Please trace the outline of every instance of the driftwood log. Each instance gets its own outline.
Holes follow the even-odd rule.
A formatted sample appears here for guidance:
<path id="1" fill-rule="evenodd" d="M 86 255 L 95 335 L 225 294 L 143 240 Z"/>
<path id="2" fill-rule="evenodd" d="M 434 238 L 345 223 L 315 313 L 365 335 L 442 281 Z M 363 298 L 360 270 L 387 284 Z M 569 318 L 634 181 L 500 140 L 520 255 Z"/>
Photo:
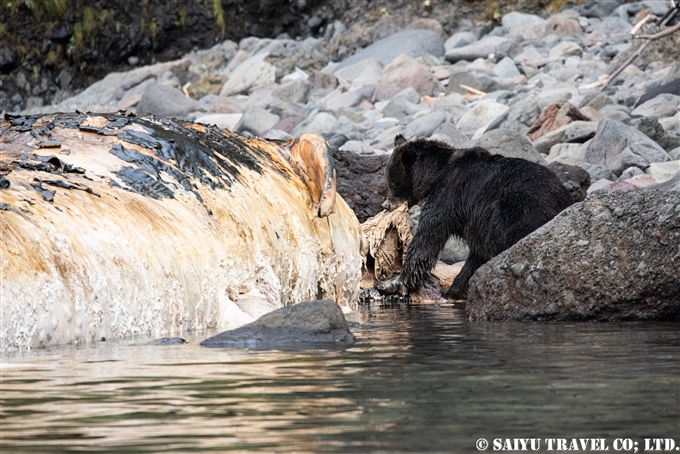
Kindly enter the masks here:
<path id="1" fill-rule="evenodd" d="M 251 139 L 215 128 L 169 120 L 122 115 L 72 114 L 6 118 L 0 121 L 0 205 L 1 336 L 3 350 L 25 349 L 52 344 L 127 337 L 138 334 L 169 335 L 212 327 L 235 328 L 275 308 L 303 300 L 329 298 L 344 306 L 354 304 L 360 289 L 362 230 L 353 212 L 335 192 L 335 175 L 328 145 L 319 136 L 307 135 L 284 143 Z"/>

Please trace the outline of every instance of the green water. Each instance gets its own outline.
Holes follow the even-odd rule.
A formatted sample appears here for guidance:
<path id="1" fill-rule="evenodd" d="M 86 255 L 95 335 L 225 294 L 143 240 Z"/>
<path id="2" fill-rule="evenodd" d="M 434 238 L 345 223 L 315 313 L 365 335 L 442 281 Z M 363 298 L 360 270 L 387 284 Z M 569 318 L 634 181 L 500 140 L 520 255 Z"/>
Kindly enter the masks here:
<path id="1" fill-rule="evenodd" d="M 3 354 L 1 374 L 0 451 L 5 452 L 357 452 L 478 452 L 474 442 L 480 438 L 605 438 L 611 450 L 616 438 L 631 438 L 642 446 L 643 437 L 673 438 L 680 444 L 680 323 L 537 324 L 529 323 L 468 323 L 462 310 L 448 304 L 364 309 L 359 314 L 364 325 L 353 329 L 358 341 L 349 348 L 267 351 L 201 348 L 197 342 L 215 333 L 198 333 L 185 336 L 189 344 L 164 347 L 144 345 L 149 339 L 99 343 L 83 347 L 66 346 L 22 353 Z"/>

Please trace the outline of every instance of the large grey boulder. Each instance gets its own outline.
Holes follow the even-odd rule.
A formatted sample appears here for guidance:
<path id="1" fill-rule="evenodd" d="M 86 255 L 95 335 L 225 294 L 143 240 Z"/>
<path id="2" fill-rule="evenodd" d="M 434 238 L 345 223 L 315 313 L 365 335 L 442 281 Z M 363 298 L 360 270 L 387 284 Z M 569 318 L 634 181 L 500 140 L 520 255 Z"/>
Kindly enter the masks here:
<path id="1" fill-rule="evenodd" d="M 167 117 L 176 117 L 181 118 L 198 109 L 198 103 L 184 95 L 181 90 L 170 86 L 153 84 L 147 87 L 143 95 L 136 108 L 137 113 L 142 114 L 152 114 Z"/>
<path id="2" fill-rule="evenodd" d="M 337 118 L 328 112 L 317 112 L 311 114 L 308 118 L 300 123 L 291 131 L 291 135 L 297 137 L 303 134 L 311 133 L 316 134 L 325 134 L 330 132 Z"/>
<path id="3" fill-rule="evenodd" d="M 591 178 L 591 181 L 597 182 L 600 180 L 607 180 L 611 182 L 617 179 L 618 176 L 616 175 L 609 169 L 606 166 L 598 164 L 593 164 L 586 162 L 581 162 L 578 166 L 582 168 L 588 172 Z M 601 188 L 599 187 L 595 188 L 595 182 L 590 189 L 590 191 Z"/>
<path id="4" fill-rule="evenodd" d="M 381 101 L 388 100 L 401 91 L 406 88 L 411 87 L 421 96 L 438 94 L 441 90 L 441 86 L 438 80 L 434 77 L 429 69 L 404 53 L 394 59 L 391 63 L 384 68 L 382 75 L 374 96 L 376 100 Z"/>
<path id="5" fill-rule="evenodd" d="M 284 101 L 297 104 L 303 104 L 307 102 L 309 93 L 311 89 L 311 83 L 304 79 L 296 79 L 292 80 L 286 81 L 272 91 L 272 95 Z"/>
<path id="6" fill-rule="evenodd" d="M 348 109 L 359 105 L 363 101 L 370 100 L 374 95 L 376 89 L 376 85 L 368 85 L 350 90 L 345 92 L 339 89 L 335 90 L 322 100 L 321 104 L 325 106 L 328 109 L 333 110 Z"/>
<path id="7" fill-rule="evenodd" d="M 406 125 L 405 135 L 408 139 L 415 138 L 426 138 L 431 136 L 436 129 L 439 127 L 451 117 L 446 112 L 436 111 L 427 114 L 412 121 Z"/>
<path id="8" fill-rule="evenodd" d="M 340 134 L 344 135 L 348 140 L 362 140 L 364 135 L 365 129 L 353 122 L 347 117 L 343 115 L 338 118 L 333 125 L 331 130 L 329 134 L 333 135 Z"/>
<path id="9" fill-rule="evenodd" d="M 552 58 L 565 59 L 571 56 L 576 56 L 581 57 L 583 54 L 583 50 L 577 43 L 570 41 L 565 41 L 560 43 L 551 49 L 549 53 L 549 57 Z"/>
<path id="10" fill-rule="evenodd" d="M 680 136 L 673 133 L 670 134 L 665 131 L 663 127 L 655 116 L 632 119 L 629 125 L 639 130 L 662 147 L 665 151 L 670 151 L 680 146 Z"/>
<path id="11" fill-rule="evenodd" d="M 479 128 L 485 128 L 492 122 L 506 111 L 508 107 L 502 104 L 492 101 L 482 100 L 474 105 L 474 106 L 459 119 L 456 125 L 462 132 L 468 136 L 472 136 Z"/>
<path id="12" fill-rule="evenodd" d="M 615 106 L 606 106 L 599 112 L 603 118 L 614 120 L 621 122 L 625 124 L 629 124 L 631 120 L 631 116 L 624 111 L 624 110 L 613 108 Z"/>
<path id="13" fill-rule="evenodd" d="M 487 36 L 476 42 L 460 47 L 452 48 L 446 52 L 445 59 L 450 62 L 454 63 L 460 60 L 473 61 L 479 58 L 487 58 L 489 54 L 495 53 L 497 47 L 509 40 L 505 37 L 491 36 Z"/>
<path id="14" fill-rule="evenodd" d="M 352 344 L 355 340 L 354 335 L 350 332 L 348 324 L 339 306 L 333 300 L 318 300 L 316 301 L 307 301 L 283 307 L 264 315 L 255 321 L 241 327 L 218 334 L 201 342 L 201 346 L 218 348 L 233 347 L 278 348 L 302 344 L 333 343 Z"/>
<path id="15" fill-rule="evenodd" d="M 444 45 L 447 52 L 452 49 L 465 46 L 478 40 L 473 33 L 468 31 L 463 31 L 455 33 L 445 41 Z"/>
<path id="16" fill-rule="evenodd" d="M 512 58 L 506 56 L 494 66 L 492 70 L 498 77 L 507 78 L 512 78 L 520 75 L 521 74 L 515 63 Z"/>
<path id="17" fill-rule="evenodd" d="M 241 119 L 235 128 L 235 132 L 242 133 L 247 131 L 255 135 L 260 135 L 272 127 L 280 121 L 280 116 L 271 113 L 267 110 L 257 106 L 250 106 L 244 113 Z"/>
<path id="18" fill-rule="evenodd" d="M 453 123 L 445 122 L 435 130 L 430 137 L 433 140 L 439 140 L 449 144 L 455 148 L 462 148 L 464 144 L 468 142 L 467 138 Z"/>
<path id="19" fill-rule="evenodd" d="M 344 60 L 335 68 L 334 73 L 346 67 L 367 59 L 375 59 L 386 65 L 390 63 L 400 54 L 405 54 L 413 58 L 417 58 L 428 54 L 433 56 L 440 57 L 444 55 L 444 41 L 438 33 L 429 30 L 415 29 L 401 31 L 378 41 L 358 51 L 350 57 Z"/>
<path id="20" fill-rule="evenodd" d="M 548 163 L 547 167 L 551 169 L 558 177 L 571 196 L 575 203 L 583 201 L 587 195 L 587 191 L 591 184 L 590 176 L 587 171 L 577 166 L 565 164 L 558 161 Z"/>
<path id="21" fill-rule="evenodd" d="M 361 140 L 348 140 L 338 149 L 349 152 L 353 153 L 357 155 L 371 155 L 375 153 L 375 151 L 372 146 L 370 142 Z"/>
<path id="22" fill-rule="evenodd" d="M 391 117 L 399 119 L 409 116 L 421 111 L 429 110 L 429 106 L 419 103 L 419 95 L 410 87 L 393 97 L 388 103 L 383 110 L 383 115 L 386 117 Z"/>
<path id="23" fill-rule="evenodd" d="M 534 142 L 533 145 L 539 153 L 548 154 L 553 146 L 562 143 L 584 143 L 595 136 L 598 126 L 598 122 L 582 121 L 574 121 L 544 135 Z"/>
<path id="24" fill-rule="evenodd" d="M 549 154 L 546 159 L 549 162 L 558 162 L 569 165 L 574 166 L 581 164 L 587 148 L 587 144 L 571 143 L 558 143 L 550 148 Z"/>
<path id="25" fill-rule="evenodd" d="M 661 183 L 667 181 L 671 179 L 680 172 L 680 159 L 675 161 L 671 161 L 659 163 L 652 163 L 646 171 L 646 174 L 650 175 L 654 180 Z"/>
<path id="26" fill-rule="evenodd" d="M 370 144 L 374 149 L 381 150 L 385 151 L 393 149 L 395 136 L 401 134 L 403 135 L 405 132 L 405 125 L 391 123 L 395 125 L 393 126 L 387 127 L 380 132 L 371 140 Z M 382 183 L 384 184 L 384 180 Z"/>
<path id="27" fill-rule="evenodd" d="M 659 95 L 668 94 L 675 96 L 680 95 L 680 64 L 676 64 L 667 76 L 662 85 L 649 89 L 640 97 L 636 103 L 636 107 L 641 105 L 659 96 Z"/>
<path id="28" fill-rule="evenodd" d="M 544 165 L 547 165 L 546 160 L 539 154 L 526 137 L 514 131 L 503 129 L 496 129 L 485 133 L 477 140 L 473 141 L 468 145 L 477 146 L 487 149 L 491 153 L 513 158 L 520 158 Z"/>
<path id="29" fill-rule="evenodd" d="M 466 309 L 470 320 L 604 321 L 619 320 L 680 320 L 680 237 L 680 193 L 654 190 L 650 191 L 620 191 L 592 193 L 584 202 L 573 205 L 553 220 L 479 268 L 471 280 Z"/>
<path id="30" fill-rule="evenodd" d="M 461 94 L 453 93 L 439 99 L 432 105 L 431 109 L 434 111 L 445 111 L 452 115 L 454 121 L 458 121 L 469 109 L 467 102 Z"/>
<path id="31" fill-rule="evenodd" d="M 510 106 L 508 110 L 491 123 L 486 130 L 487 132 L 494 129 L 508 129 L 519 133 L 523 135 L 527 133 L 531 126 L 539 116 L 542 110 L 535 95 L 530 95 L 518 101 Z"/>
<path id="32" fill-rule="evenodd" d="M 474 68 L 473 69 L 453 67 L 450 71 L 449 82 L 446 92 L 448 94 L 453 92 L 462 94 L 466 94 L 468 90 L 460 85 L 464 85 L 488 93 L 500 90 L 510 90 L 514 89 L 514 83 L 510 80 L 498 78 L 492 71 Z"/>
<path id="33" fill-rule="evenodd" d="M 659 145 L 637 129 L 626 125 L 616 120 L 604 119 L 599 122 L 596 135 L 589 143 L 584 159 L 584 163 L 604 166 L 618 177 L 627 167 L 634 166 L 645 169 L 653 162 L 663 162 L 672 160 L 667 152 Z"/>
<path id="34" fill-rule="evenodd" d="M 385 65 L 377 59 L 367 59 L 349 66 L 346 66 L 336 71 L 334 75 L 339 78 L 346 80 L 350 85 L 359 86 L 374 84 L 378 84 L 382 75 Z"/>
<path id="35" fill-rule="evenodd" d="M 600 111 L 604 106 L 614 104 L 613 100 L 608 96 L 602 93 L 598 92 L 592 92 L 585 95 L 581 101 L 578 106 L 580 108 L 591 107 L 597 111 Z"/>
<path id="36" fill-rule="evenodd" d="M 273 94 L 279 91 L 282 87 L 275 84 L 271 84 L 267 86 L 255 88 L 250 91 L 248 97 L 244 97 L 236 100 L 244 111 L 253 106 L 259 107 L 279 116 L 281 118 L 285 118 L 299 113 L 300 109 L 300 105 L 282 99 Z M 285 89 L 280 93 L 285 95 Z"/>
<path id="37" fill-rule="evenodd" d="M 220 128 L 227 129 L 231 131 L 235 130 L 236 127 L 243 116 L 244 115 L 240 113 L 222 114 L 218 113 L 216 114 L 212 114 L 204 115 L 200 117 L 196 118 L 195 122 L 200 124 L 209 125 L 215 125 Z"/>
<path id="38" fill-rule="evenodd" d="M 276 67 L 266 61 L 267 53 L 262 54 L 251 57 L 242 63 L 230 74 L 229 79 L 224 85 L 220 91 L 220 95 L 225 96 L 241 93 L 248 92 L 251 88 L 263 86 L 274 83 L 276 78 Z"/>
<path id="39" fill-rule="evenodd" d="M 524 13 L 514 11 L 506 14 L 502 17 L 501 21 L 502 25 L 510 30 L 510 32 L 514 31 L 514 30 L 532 26 L 538 24 L 542 24 L 546 22 L 546 20 L 536 15 Z"/>
<path id="40" fill-rule="evenodd" d="M 663 93 L 639 105 L 630 114 L 634 116 L 655 116 L 659 118 L 664 117 L 670 117 L 676 114 L 680 108 L 680 96 L 667 93 Z"/>
<path id="41" fill-rule="evenodd" d="M 671 191 L 680 192 L 680 172 L 677 172 L 673 178 L 657 185 L 647 187 L 642 190 L 666 190 Z"/>

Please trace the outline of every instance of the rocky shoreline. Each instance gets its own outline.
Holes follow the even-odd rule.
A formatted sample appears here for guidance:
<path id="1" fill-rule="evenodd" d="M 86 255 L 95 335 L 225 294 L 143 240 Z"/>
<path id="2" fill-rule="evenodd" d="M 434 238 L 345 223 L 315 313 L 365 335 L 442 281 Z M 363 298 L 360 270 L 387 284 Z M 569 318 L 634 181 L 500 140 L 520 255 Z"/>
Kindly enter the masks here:
<path id="1" fill-rule="evenodd" d="M 302 40 L 247 37 L 237 43 L 227 40 L 207 50 L 192 52 L 181 59 L 110 74 L 81 93 L 58 104 L 30 109 L 30 113 L 65 111 L 131 111 L 142 114 L 177 117 L 269 139 L 288 139 L 306 133 L 321 134 L 332 146 L 338 169 L 338 190 L 362 222 L 381 211 L 385 193 L 383 171 L 395 137 L 439 139 L 459 148 L 478 145 L 505 156 L 520 157 L 557 168 L 566 187 L 580 200 L 594 191 L 600 195 L 571 211 L 582 213 L 581 221 L 552 236 L 541 237 L 542 245 L 564 241 L 599 243 L 580 229 L 591 228 L 594 218 L 605 221 L 596 231 L 602 238 L 617 237 L 629 227 L 634 236 L 637 213 L 624 207 L 641 196 L 635 206 L 659 226 L 650 234 L 659 244 L 660 261 L 643 260 L 645 273 L 614 267 L 618 281 L 643 282 L 650 272 L 664 281 L 636 290 L 651 307 L 664 307 L 663 313 L 678 319 L 680 280 L 676 270 L 680 267 L 680 201 L 678 177 L 680 170 L 680 32 L 656 41 L 603 90 L 607 77 L 638 48 L 630 31 L 648 16 L 663 17 L 671 2 L 642 1 L 634 3 L 596 2 L 543 17 L 519 12 L 506 13 L 496 27 L 478 27 L 464 18 L 452 33 L 446 33 L 437 18 L 418 18 L 409 23 L 384 28 L 383 36 L 352 54 L 344 43 L 355 34 L 338 20 L 326 25 L 323 35 Z M 528 279 L 525 269 L 498 258 L 479 270 L 490 283 L 500 276 Z M 646 255 L 646 242 L 628 242 L 622 255 L 622 245 L 599 245 L 619 252 L 611 258 Z M 530 319 L 529 311 L 516 307 L 502 316 L 481 311 L 471 317 L 477 319 Z M 581 313 L 575 317 L 545 319 L 635 319 L 602 311 Z M 483 293 L 481 279 L 473 280 L 473 294 L 493 303 L 493 291 Z M 664 196 L 642 196 L 640 191 L 661 183 Z M 579 292 L 592 292 L 606 303 L 603 287 L 582 287 Z M 587 273 L 594 262 L 584 259 L 577 273 Z M 651 21 L 640 28 L 644 34 L 659 30 Z M 601 195 L 613 191 L 618 206 Z M 639 300 L 616 294 L 615 302 Z M 580 301 L 591 301 L 590 293 L 579 293 Z M 521 242 L 502 256 L 511 255 L 525 243 Z M 607 207 L 587 210 L 586 206 L 603 204 Z M 460 251 L 448 251 L 451 257 L 461 257 Z M 528 297 L 520 306 L 536 300 Z M 647 311 L 642 318 L 653 319 Z"/>
<path id="2" fill-rule="evenodd" d="M 415 17 L 437 17 L 447 33 L 451 33 L 462 16 L 483 25 L 500 11 L 511 11 L 519 6 L 513 1 L 500 1 L 490 5 L 470 0 L 453 0 L 429 2 L 415 2 L 408 0 L 375 0 L 368 2 L 349 0 L 261 0 L 255 3 L 244 0 L 148 2 L 130 2 L 126 0 L 111 0 L 103 3 L 91 0 L 81 2 L 18 0 L 0 3 L 0 113 L 13 112 L 56 103 L 73 96 L 109 73 L 126 71 L 134 68 L 177 59 L 193 50 L 206 49 L 227 39 L 237 42 L 247 37 L 304 39 L 324 37 L 329 25 L 338 19 L 349 29 L 338 44 L 321 57 L 299 62 L 302 69 L 320 69 L 330 61 L 338 61 L 407 24 Z M 540 2 L 520 5 L 529 13 L 543 9 Z"/>

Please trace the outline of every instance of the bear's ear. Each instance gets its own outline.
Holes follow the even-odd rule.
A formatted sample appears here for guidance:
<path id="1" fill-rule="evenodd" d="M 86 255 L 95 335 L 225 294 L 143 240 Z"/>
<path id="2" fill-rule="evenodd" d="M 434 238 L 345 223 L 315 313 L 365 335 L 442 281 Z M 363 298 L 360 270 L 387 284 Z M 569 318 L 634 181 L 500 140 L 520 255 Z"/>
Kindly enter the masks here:
<path id="1" fill-rule="evenodd" d="M 418 153 L 417 150 L 410 146 L 409 146 L 402 152 L 401 157 L 402 163 L 407 167 L 411 167 L 415 162 L 417 158 Z"/>
<path id="2" fill-rule="evenodd" d="M 399 134 L 395 136 L 394 142 L 394 146 L 395 148 L 407 142 L 407 141 L 403 135 Z"/>

